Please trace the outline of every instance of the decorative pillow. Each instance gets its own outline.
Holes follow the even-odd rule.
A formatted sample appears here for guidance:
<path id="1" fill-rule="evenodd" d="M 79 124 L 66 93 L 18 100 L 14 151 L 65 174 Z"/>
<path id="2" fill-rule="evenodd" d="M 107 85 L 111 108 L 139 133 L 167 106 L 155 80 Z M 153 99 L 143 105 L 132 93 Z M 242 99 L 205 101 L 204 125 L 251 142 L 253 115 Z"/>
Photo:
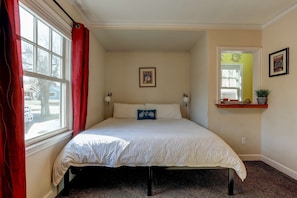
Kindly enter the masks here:
<path id="1" fill-rule="evenodd" d="M 137 120 L 151 119 L 155 120 L 156 118 L 156 111 L 155 109 L 153 110 L 137 110 Z"/>
<path id="2" fill-rule="evenodd" d="M 146 109 L 156 109 L 156 118 L 159 119 L 181 119 L 182 117 L 180 109 L 180 105 L 178 104 L 145 104 Z"/>
<path id="3" fill-rule="evenodd" d="M 138 109 L 143 110 L 145 110 L 145 105 L 143 104 L 130 104 L 118 103 L 114 103 L 114 107 L 113 116 L 115 118 L 137 118 L 137 111 Z"/>

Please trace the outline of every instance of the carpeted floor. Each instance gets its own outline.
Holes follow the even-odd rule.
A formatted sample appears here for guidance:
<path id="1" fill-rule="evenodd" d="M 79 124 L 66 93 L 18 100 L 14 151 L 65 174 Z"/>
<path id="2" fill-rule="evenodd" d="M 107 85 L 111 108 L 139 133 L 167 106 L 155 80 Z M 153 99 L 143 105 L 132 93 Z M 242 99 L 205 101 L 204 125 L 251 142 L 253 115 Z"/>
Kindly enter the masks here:
<path id="1" fill-rule="evenodd" d="M 248 174 L 247 178 L 243 183 L 235 173 L 234 196 L 227 196 L 227 170 L 220 169 L 214 170 L 166 170 L 158 170 L 154 172 L 153 194 L 152 198 L 191 198 L 195 197 L 204 198 L 204 197 L 211 198 L 233 197 L 240 198 L 297 198 L 297 181 L 285 175 L 262 162 L 245 162 Z M 147 189 L 147 169 L 141 168 L 132 168 L 110 169 L 101 168 L 85 171 L 76 177 L 71 184 L 70 191 L 70 198 L 129 198 L 146 197 Z M 57 198 L 63 198 L 60 194 Z"/>

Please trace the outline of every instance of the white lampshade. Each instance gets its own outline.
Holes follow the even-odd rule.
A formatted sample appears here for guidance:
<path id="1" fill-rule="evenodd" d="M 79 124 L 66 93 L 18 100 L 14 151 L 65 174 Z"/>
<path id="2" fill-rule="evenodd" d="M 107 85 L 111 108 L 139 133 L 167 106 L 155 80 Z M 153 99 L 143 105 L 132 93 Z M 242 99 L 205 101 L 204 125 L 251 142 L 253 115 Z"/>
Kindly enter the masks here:
<path id="1" fill-rule="evenodd" d="M 183 99 L 184 104 L 185 103 L 189 103 L 189 97 L 186 97 L 186 95 Z"/>
<path id="2" fill-rule="evenodd" d="M 108 103 L 111 101 L 111 97 L 110 96 L 106 96 L 105 98 L 105 102 L 109 102 Z"/>

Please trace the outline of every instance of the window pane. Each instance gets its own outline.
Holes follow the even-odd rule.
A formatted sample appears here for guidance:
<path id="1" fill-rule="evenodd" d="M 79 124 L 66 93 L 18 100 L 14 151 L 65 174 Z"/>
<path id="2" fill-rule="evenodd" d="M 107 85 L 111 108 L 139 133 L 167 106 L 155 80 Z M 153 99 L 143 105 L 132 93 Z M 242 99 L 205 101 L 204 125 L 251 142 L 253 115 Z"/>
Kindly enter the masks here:
<path id="1" fill-rule="evenodd" d="M 50 57 L 49 53 L 41 49 L 38 49 L 38 55 L 37 60 L 38 58 L 37 67 L 37 71 L 38 73 L 50 76 L 51 74 L 50 66 L 49 61 L 50 60 L 49 55 Z"/>
<path id="2" fill-rule="evenodd" d="M 58 56 L 53 56 L 52 59 L 52 75 L 53 77 L 62 78 L 62 74 L 61 76 L 62 72 L 61 73 L 62 66 L 62 62 L 61 58 L 57 57 Z"/>
<path id="3" fill-rule="evenodd" d="M 21 42 L 22 48 L 22 62 L 23 68 L 24 70 L 33 72 L 34 67 L 33 63 L 34 65 L 33 56 L 34 56 L 33 49 L 33 45 L 28 43 L 24 41 Z"/>
<path id="4" fill-rule="evenodd" d="M 46 80 L 29 77 L 24 76 L 24 82 L 25 104 L 25 116 L 24 114 L 25 122 L 25 139 L 27 139 L 41 135 L 56 130 L 66 126 L 62 126 L 63 122 L 61 116 L 62 109 L 61 100 L 61 91 L 62 83 Z"/>
<path id="5" fill-rule="evenodd" d="M 49 49 L 50 39 L 50 31 L 49 27 L 40 21 L 38 19 L 38 45 L 39 45 L 47 49 Z"/>
<path id="6" fill-rule="evenodd" d="M 221 89 L 221 99 L 226 98 L 230 99 L 233 100 L 231 99 L 237 100 L 239 99 L 239 95 L 237 94 L 239 94 L 239 90 L 237 89 Z"/>
<path id="7" fill-rule="evenodd" d="M 52 50 L 53 52 L 59 54 L 57 55 L 62 55 L 63 49 L 62 41 L 62 37 L 54 31 L 52 33 Z"/>
<path id="8" fill-rule="evenodd" d="M 34 34 L 33 35 L 34 27 L 34 17 L 32 15 L 22 8 L 20 8 L 20 19 L 21 31 L 21 35 L 22 37 L 27 39 L 33 42 Z"/>

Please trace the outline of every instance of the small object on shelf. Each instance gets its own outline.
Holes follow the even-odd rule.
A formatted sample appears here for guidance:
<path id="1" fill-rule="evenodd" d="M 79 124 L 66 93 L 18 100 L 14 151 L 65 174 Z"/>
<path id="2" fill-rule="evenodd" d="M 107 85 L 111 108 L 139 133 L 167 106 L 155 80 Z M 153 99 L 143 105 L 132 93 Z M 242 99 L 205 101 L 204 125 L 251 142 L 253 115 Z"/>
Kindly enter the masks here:
<path id="1" fill-rule="evenodd" d="M 251 100 L 250 99 L 246 99 L 244 102 L 244 104 L 250 104 L 251 102 Z"/>
<path id="2" fill-rule="evenodd" d="M 271 92 L 267 89 L 257 89 L 259 90 L 255 90 L 256 96 L 257 96 L 257 100 L 258 104 L 267 104 L 267 98 L 270 93 Z"/>

